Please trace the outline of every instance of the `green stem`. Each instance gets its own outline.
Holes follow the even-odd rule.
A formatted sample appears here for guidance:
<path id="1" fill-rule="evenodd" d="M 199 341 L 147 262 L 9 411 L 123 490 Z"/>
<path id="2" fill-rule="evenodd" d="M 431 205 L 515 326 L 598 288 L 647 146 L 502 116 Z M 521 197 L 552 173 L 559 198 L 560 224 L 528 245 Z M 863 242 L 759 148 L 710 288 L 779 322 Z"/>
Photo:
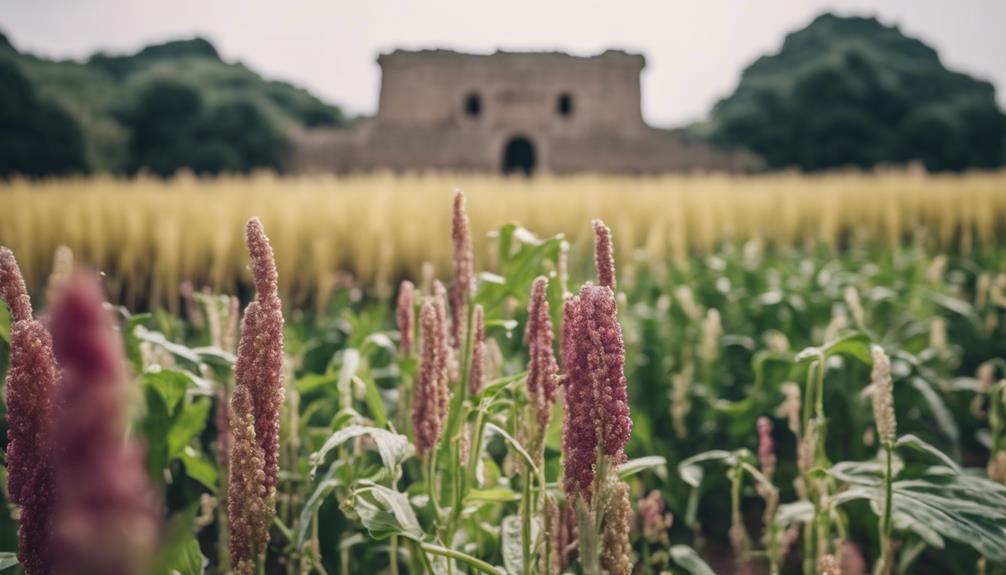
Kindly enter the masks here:
<path id="1" fill-rule="evenodd" d="M 399 571 L 398 566 L 398 535 L 391 535 L 389 543 L 389 573 L 392 575 L 398 575 Z"/>
<path id="2" fill-rule="evenodd" d="M 891 548 L 890 541 L 893 528 L 892 514 L 893 510 L 893 486 L 892 467 L 893 451 L 891 443 L 886 441 L 883 445 L 885 453 L 885 466 L 884 483 L 885 495 L 883 515 L 880 522 L 880 532 L 881 554 L 875 569 L 875 575 L 885 575 L 890 572 L 891 564 Z"/>
<path id="3" fill-rule="evenodd" d="M 441 546 L 428 543 L 420 543 L 420 547 L 424 552 L 436 555 L 442 556 L 462 562 L 479 571 L 491 575 L 499 575 L 499 571 L 491 565 L 465 553 Z"/>
<path id="4" fill-rule="evenodd" d="M 521 516 L 522 524 L 522 557 L 523 573 L 527 574 L 531 573 L 531 539 L 532 531 L 531 527 L 532 513 L 531 496 L 532 476 L 532 471 L 528 466 L 524 466 L 525 472 L 522 478 L 522 498 L 521 502 L 522 508 Z"/>

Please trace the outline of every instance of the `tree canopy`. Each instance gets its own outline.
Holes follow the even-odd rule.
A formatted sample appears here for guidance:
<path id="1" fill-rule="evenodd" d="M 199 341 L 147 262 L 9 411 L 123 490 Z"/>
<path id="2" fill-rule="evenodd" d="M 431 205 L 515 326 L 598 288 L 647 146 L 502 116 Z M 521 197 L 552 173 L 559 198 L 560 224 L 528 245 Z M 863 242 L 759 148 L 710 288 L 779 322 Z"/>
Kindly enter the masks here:
<path id="1" fill-rule="evenodd" d="M 871 167 L 878 164 L 919 161 L 933 171 L 996 167 L 1003 164 L 1006 141 L 1006 117 L 997 105 L 992 84 L 945 68 L 933 48 L 871 18 L 840 17 L 825 13 L 803 29 L 788 35 L 779 53 L 761 57 L 744 71 L 736 91 L 715 106 L 709 123 L 700 129 L 719 144 L 748 148 L 762 157 L 769 168 L 798 167 L 809 171 L 847 166 Z"/>

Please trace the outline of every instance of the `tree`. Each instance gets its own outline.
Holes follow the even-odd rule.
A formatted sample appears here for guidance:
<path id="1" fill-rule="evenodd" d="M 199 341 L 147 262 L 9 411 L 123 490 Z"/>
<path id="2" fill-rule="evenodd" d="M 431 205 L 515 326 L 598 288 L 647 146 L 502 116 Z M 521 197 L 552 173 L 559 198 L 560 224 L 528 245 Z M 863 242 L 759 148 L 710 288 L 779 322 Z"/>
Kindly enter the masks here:
<path id="1" fill-rule="evenodd" d="M 709 125 L 704 128 L 721 145 L 746 148 L 762 156 L 769 168 L 796 166 L 808 171 L 848 166 L 870 167 L 880 163 L 920 161 L 932 171 L 1002 166 L 1006 139 L 1006 117 L 997 106 L 992 85 L 944 68 L 934 49 L 870 18 L 844 18 L 825 14 L 803 29 L 788 36 L 780 53 L 760 58 L 744 71 L 736 92 L 716 105 Z"/>
<path id="2" fill-rule="evenodd" d="M 83 131 L 78 123 L 60 107 L 40 99 L 14 60 L 0 56 L 0 177 L 8 177 L 15 174 L 34 176 L 88 172 L 90 167 L 86 157 Z"/>

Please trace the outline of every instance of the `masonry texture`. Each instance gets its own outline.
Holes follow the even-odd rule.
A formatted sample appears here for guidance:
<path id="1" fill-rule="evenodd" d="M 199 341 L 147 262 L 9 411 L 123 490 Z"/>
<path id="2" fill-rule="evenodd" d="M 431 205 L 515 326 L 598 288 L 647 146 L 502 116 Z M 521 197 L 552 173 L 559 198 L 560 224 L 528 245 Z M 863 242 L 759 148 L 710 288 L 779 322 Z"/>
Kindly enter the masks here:
<path id="1" fill-rule="evenodd" d="M 294 135 L 286 168 L 296 172 L 413 171 L 436 170 L 515 173 L 653 173 L 704 170 L 739 171 L 756 167 L 750 155 L 724 152 L 680 131 L 651 128 L 642 120 L 640 74 L 646 62 L 641 55 L 609 50 L 597 56 L 581 57 L 560 53 L 497 53 L 489 55 L 464 54 L 450 51 L 399 51 L 379 56 L 382 80 L 378 113 L 352 130 L 314 130 Z"/>

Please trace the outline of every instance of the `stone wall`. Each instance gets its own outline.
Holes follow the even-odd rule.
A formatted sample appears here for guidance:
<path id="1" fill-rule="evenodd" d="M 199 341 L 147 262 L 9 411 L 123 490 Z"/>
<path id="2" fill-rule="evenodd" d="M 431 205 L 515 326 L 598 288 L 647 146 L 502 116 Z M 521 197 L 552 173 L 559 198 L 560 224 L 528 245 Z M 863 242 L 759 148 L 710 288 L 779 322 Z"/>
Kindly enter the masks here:
<path id="1" fill-rule="evenodd" d="M 749 155 L 728 154 L 678 132 L 649 128 L 641 117 L 640 72 L 645 64 L 643 56 L 612 50 L 590 58 L 557 53 L 502 53 L 475 55 L 439 50 L 416 52 L 396 51 L 379 57 L 382 79 L 378 114 L 352 131 L 322 130 L 295 134 L 286 168 L 299 172 L 344 172 L 388 169 L 396 171 L 442 170 L 500 172 L 508 165 L 524 166 L 528 144 L 532 151 L 530 170 L 557 173 L 587 172 L 654 173 L 673 171 L 749 169 L 754 166 Z"/>

